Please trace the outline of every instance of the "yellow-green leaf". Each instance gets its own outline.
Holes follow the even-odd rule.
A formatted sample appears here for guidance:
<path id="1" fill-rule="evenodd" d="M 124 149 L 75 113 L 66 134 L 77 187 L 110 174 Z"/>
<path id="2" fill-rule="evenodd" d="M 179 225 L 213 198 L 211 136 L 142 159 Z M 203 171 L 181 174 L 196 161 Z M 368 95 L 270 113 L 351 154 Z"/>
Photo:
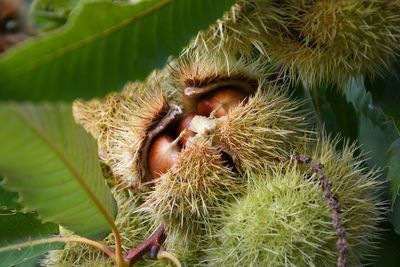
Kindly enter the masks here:
<path id="1" fill-rule="evenodd" d="M 1 104 L 0 109 L 0 120 L 2 127 L 0 134 L 0 174 L 4 175 L 3 185 L 8 190 L 18 192 L 20 197 L 19 202 L 30 211 L 37 211 L 43 220 L 60 224 L 80 235 L 91 237 L 102 237 L 112 229 L 110 224 L 116 212 L 116 204 L 102 175 L 95 142 L 83 129 L 74 122 L 70 107 L 66 105 L 57 105 L 43 104 L 38 106 L 26 104 L 22 105 L 10 104 Z"/>

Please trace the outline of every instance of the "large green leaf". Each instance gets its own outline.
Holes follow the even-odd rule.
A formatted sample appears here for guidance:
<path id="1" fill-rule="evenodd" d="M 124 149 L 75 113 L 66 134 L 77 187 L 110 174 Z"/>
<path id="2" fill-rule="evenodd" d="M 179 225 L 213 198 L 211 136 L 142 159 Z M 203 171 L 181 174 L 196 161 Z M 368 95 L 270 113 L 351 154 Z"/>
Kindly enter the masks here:
<path id="1" fill-rule="evenodd" d="M 94 96 L 101 96 L 112 90 L 116 90 L 124 83 L 129 80 L 143 79 L 154 68 L 163 66 L 170 55 L 176 55 L 198 30 L 204 29 L 222 15 L 235 1 L 231 0 L 153 0 L 142 1 L 134 5 L 122 4 L 117 4 L 106 2 L 84 4 L 80 12 L 74 12 L 65 26 L 42 37 L 33 39 L 3 55 L 0 59 L 0 98 L 4 99 L 25 100 L 53 100 L 57 99 L 70 100 L 80 97 L 85 98 L 90 98 Z"/>
<path id="2" fill-rule="evenodd" d="M 50 223 L 43 223 L 37 219 L 35 213 L 22 213 L 11 210 L 0 209 L 0 247 L 6 246 L 10 244 L 21 243 L 28 241 L 45 238 L 58 233 L 58 225 Z M 26 266 L 28 260 L 37 260 L 37 257 L 50 250 L 62 248 L 63 244 L 61 243 L 53 243 L 49 244 L 46 244 L 12 250 L 0 253 L 0 267 L 13 266 L 17 264 L 22 264 L 19 266 Z"/>
<path id="3" fill-rule="evenodd" d="M 80 235 L 91 237 L 101 237 L 111 230 L 110 223 L 116 212 L 115 202 L 102 176 L 100 165 L 98 161 L 95 141 L 79 126 L 73 120 L 70 107 L 65 105 L 25 105 L 3 104 L 0 108 L 0 120 L 2 127 L 0 134 L 0 173 L 5 176 L 3 182 L 5 189 L 19 193 L 21 203 L 30 210 L 37 211 L 43 220 L 60 224 Z"/>
<path id="4" fill-rule="evenodd" d="M 393 208 L 393 223 L 398 233 L 400 233 L 400 205 L 395 205 L 396 202 L 399 202 L 399 196 L 400 172 L 398 171 L 400 168 L 400 136 L 392 119 L 388 119 L 380 108 L 375 105 L 372 99 L 371 94 L 367 92 L 362 81 L 353 80 L 350 86 L 346 92 L 347 99 L 353 104 L 359 115 L 358 132 L 358 136 L 361 148 L 368 156 L 367 160 L 369 167 L 380 167 L 385 170 L 381 176 L 390 183 L 391 190 L 391 196 Z M 385 198 L 389 199 L 389 189 Z"/>

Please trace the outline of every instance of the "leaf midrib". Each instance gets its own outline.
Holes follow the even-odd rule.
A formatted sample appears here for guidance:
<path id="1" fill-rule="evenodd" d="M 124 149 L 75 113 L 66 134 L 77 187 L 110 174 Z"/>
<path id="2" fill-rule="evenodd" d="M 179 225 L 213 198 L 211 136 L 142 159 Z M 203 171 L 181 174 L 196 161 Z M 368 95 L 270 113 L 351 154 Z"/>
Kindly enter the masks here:
<path id="1" fill-rule="evenodd" d="M 36 60 L 31 61 L 27 64 L 21 65 L 17 68 L 16 68 L 15 72 L 19 72 L 23 71 L 25 72 L 29 71 L 33 69 L 38 65 L 43 64 L 48 64 L 44 62 L 50 61 L 55 58 L 64 55 L 73 50 L 79 48 L 83 46 L 91 43 L 105 36 L 111 35 L 111 34 L 128 25 L 133 23 L 139 19 L 171 3 L 176 0 L 165 0 L 161 2 L 144 10 L 132 18 L 126 19 L 115 25 L 103 31 L 98 32 L 85 38 L 78 41 L 72 43 L 64 47 L 55 50 L 43 56 Z"/>
<path id="2" fill-rule="evenodd" d="M 85 183 L 85 179 L 79 173 L 75 168 L 73 164 L 69 161 L 65 154 L 57 146 L 53 145 L 40 128 L 38 128 L 32 123 L 30 121 L 18 108 L 14 106 L 15 107 L 11 107 L 14 111 L 18 118 L 29 127 L 33 133 L 39 137 L 59 158 L 64 163 L 66 167 L 72 174 L 76 179 L 80 185 L 81 185 L 85 192 L 94 203 L 104 217 L 111 226 L 113 221 L 112 217 L 108 213 L 99 200 L 92 192 L 89 186 Z"/>

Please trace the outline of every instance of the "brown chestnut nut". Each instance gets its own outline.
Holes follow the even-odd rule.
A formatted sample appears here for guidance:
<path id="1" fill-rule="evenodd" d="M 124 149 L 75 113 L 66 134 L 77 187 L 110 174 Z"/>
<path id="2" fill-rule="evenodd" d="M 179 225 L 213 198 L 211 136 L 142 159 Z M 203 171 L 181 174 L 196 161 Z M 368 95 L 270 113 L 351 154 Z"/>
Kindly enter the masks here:
<path id="1" fill-rule="evenodd" d="M 154 180 L 158 178 L 169 170 L 175 163 L 181 150 L 181 148 L 174 140 L 172 136 L 167 134 L 163 134 L 155 138 L 150 148 L 149 155 L 148 164 L 150 173 Z"/>
<path id="2" fill-rule="evenodd" d="M 179 123 L 177 130 L 177 136 L 179 136 L 186 128 L 186 133 L 183 135 L 179 141 L 179 143 L 183 146 L 185 146 L 189 138 L 194 136 L 197 134 L 192 131 L 189 130 L 189 127 L 192 120 L 195 116 L 199 115 L 199 114 L 195 112 L 191 112 L 187 114 L 186 114 Z"/>
<path id="3" fill-rule="evenodd" d="M 247 95 L 239 89 L 231 88 L 221 88 L 203 96 L 200 100 L 197 105 L 197 109 L 200 115 L 205 116 L 209 116 L 213 111 L 215 117 L 219 118 L 226 115 L 230 109 L 238 105 L 247 98 Z"/>

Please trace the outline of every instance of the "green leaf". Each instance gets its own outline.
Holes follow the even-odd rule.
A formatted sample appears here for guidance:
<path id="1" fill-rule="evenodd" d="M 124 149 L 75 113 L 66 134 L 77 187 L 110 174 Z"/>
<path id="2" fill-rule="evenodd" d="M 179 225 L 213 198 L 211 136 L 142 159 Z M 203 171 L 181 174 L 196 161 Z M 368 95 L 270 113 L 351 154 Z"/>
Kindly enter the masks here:
<path id="1" fill-rule="evenodd" d="M 388 154 L 388 164 L 389 168 L 388 169 L 387 178 L 391 183 L 392 204 L 392 208 L 393 212 L 391 220 L 392 223 L 395 227 L 396 232 L 400 235 L 400 139 L 392 144 L 389 149 Z"/>
<path id="2" fill-rule="evenodd" d="M 6 190 L 1 186 L 0 187 L 0 210 L 5 209 L 16 210 L 20 210 L 21 208 L 20 204 L 17 203 L 18 195 L 18 194 L 14 192 L 10 192 Z M 0 177 L 0 185 L 1 183 L 3 179 L 4 178 Z"/>
<path id="3" fill-rule="evenodd" d="M 362 81 L 354 79 L 346 91 L 346 97 L 354 106 L 359 116 L 358 131 L 358 137 L 359 141 L 362 146 L 361 149 L 366 153 L 368 153 L 368 163 L 371 168 L 378 166 L 382 168 L 386 168 L 388 163 L 387 153 L 392 143 L 399 139 L 399 135 L 395 126 L 392 120 L 386 118 L 382 110 L 374 104 L 370 93 L 367 92 Z"/>
<path id="4" fill-rule="evenodd" d="M 110 223 L 116 212 L 115 202 L 102 176 L 100 165 L 97 156 L 95 140 L 74 122 L 70 106 L 62 105 L 28 105 L 2 104 L 0 108 L 0 119 L 2 126 L 0 133 L 0 173 L 4 175 L 3 182 L 5 189 L 19 193 L 21 204 L 31 211 L 37 211 L 43 220 L 60 224 L 82 236 L 93 237 L 102 237 L 110 231 Z"/>
<path id="5" fill-rule="evenodd" d="M 169 56 L 178 54 L 182 48 L 200 29 L 204 29 L 222 15 L 235 1 L 231 0 L 153 0 L 142 1 L 134 5 L 117 4 L 105 2 L 84 4 L 81 10 L 73 14 L 66 25 L 58 30 L 27 42 L 0 57 L 0 99 L 29 100 L 37 101 L 42 100 L 72 100 L 78 97 L 89 98 L 96 96 L 102 96 L 111 91 L 121 87 L 126 81 L 142 79 L 154 68 L 163 66 Z"/>
<path id="6" fill-rule="evenodd" d="M 40 263 L 44 256 L 42 255 L 38 255 L 38 256 L 31 258 L 21 263 L 15 265 L 15 267 L 40 267 L 39 263 Z"/>
<path id="7" fill-rule="evenodd" d="M 382 174 L 382 179 L 390 182 L 390 189 L 387 189 L 385 198 L 390 200 L 389 191 L 391 191 L 391 196 L 393 208 L 393 224 L 396 229 L 396 232 L 400 233 L 400 205 L 395 205 L 399 200 L 398 194 L 400 179 L 400 137 L 396 127 L 392 119 L 386 118 L 382 110 L 374 104 L 370 93 L 367 92 L 362 81 L 353 80 L 350 86 L 346 92 L 347 99 L 353 104 L 359 115 L 358 132 L 359 143 L 361 144 L 361 150 L 367 153 L 367 161 L 370 168 L 375 167 L 379 167 L 385 170 Z"/>
<path id="8" fill-rule="evenodd" d="M 397 126 L 397 129 L 400 129 L 400 110 L 399 106 L 400 100 L 400 57 L 394 63 L 392 69 L 383 75 L 377 77 L 372 80 L 366 80 L 366 87 L 373 97 L 375 104 L 381 107 L 384 112 L 386 116 L 392 118 L 395 122 Z"/>
<path id="9" fill-rule="evenodd" d="M 391 223 L 395 226 L 395 230 L 398 235 L 400 235 L 400 198 L 398 195 L 392 204 L 393 214 L 391 214 Z"/>
<path id="10" fill-rule="evenodd" d="M 363 262 L 362 266 L 383 267 L 397 267 L 400 253 L 400 236 L 396 235 L 391 226 L 388 222 L 386 222 L 378 226 L 383 230 L 382 233 L 381 239 L 377 240 L 379 244 L 375 244 L 378 249 L 375 252 L 374 259 Z"/>
<path id="11" fill-rule="evenodd" d="M 391 181 L 391 185 L 392 201 L 394 203 L 396 197 L 399 197 L 400 189 L 400 138 L 390 145 L 388 152 L 388 165 L 389 167 L 387 175 L 388 180 Z M 400 225 L 399 223 L 399 228 L 397 229 L 400 229 Z"/>
<path id="12" fill-rule="evenodd" d="M 0 210 L 0 248 L 11 244 L 20 243 L 32 240 L 42 239 L 58 233 L 58 225 L 50 223 L 43 223 L 37 219 L 35 213 L 28 213 L 26 214 L 9 210 Z M 63 243 L 54 243 L 48 244 L 40 245 L 3 252 L 0 253 L 0 266 L 12 266 L 18 264 L 22 264 L 19 266 L 26 266 L 26 261 L 34 259 L 50 250 L 59 249 L 63 247 Z"/>
<path id="13" fill-rule="evenodd" d="M 47 31 L 55 29 L 63 25 L 67 22 L 69 16 L 78 6 L 83 4 L 87 2 L 93 2 L 106 1 L 110 2 L 113 0 L 55 0 L 36 0 L 31 6 L 30 20 L 36 30 L 42 31 Z"/>
<path id="14" fill-rule="evenodd" d="M 323 125 L 325 131 L 334 136 L 340 134 L 341 137 L 354 141 L 357 140 L 358 132 L 358 127 L 354 127 L 358 125 L 358 117 L 352 104 L 348 102 L 346 98 L 339 89 L 331 85 L 329 86 L 320 86 L 319 88 L 315 88 L 311 91 L 315 111 L 316 111 L 320 120 L 320 124 Z"/>

